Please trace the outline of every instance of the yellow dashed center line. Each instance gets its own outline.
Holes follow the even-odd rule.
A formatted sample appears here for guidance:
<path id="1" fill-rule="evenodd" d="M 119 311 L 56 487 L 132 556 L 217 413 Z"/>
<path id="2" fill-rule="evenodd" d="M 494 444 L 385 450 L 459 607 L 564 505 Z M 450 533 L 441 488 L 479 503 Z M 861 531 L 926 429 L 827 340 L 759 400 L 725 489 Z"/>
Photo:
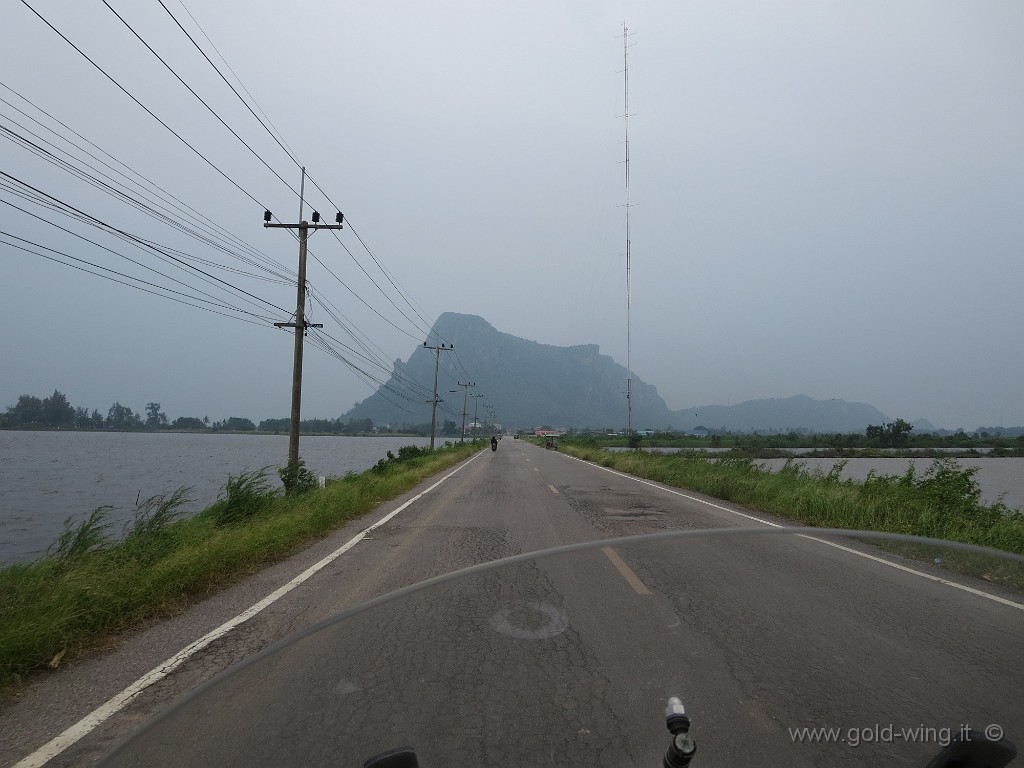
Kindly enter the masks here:
<path id="1" fill-rule="evenodd" d="M 648 595 L 653 594 L 640 579 L 622 559 L 614 549 L 606 546 L 602 547 L 602 551 L 608 558 L 637 594 Z"/>

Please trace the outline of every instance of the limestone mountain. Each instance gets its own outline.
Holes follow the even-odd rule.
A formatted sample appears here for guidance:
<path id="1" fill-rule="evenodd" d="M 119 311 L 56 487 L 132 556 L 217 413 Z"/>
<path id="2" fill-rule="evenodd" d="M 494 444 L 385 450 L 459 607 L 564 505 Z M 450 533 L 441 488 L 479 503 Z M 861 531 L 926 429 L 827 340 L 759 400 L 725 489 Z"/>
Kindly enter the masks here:
<path id="1" fill-rule="evenodd" d="M 431 345 L 454 344 L 454 352 L 441 352 L 438 391 L 444 401 L 438 410 L 437 421 L 452 420 L 461 425 L 464 394 L 458 383 L 475 382 L 469 394 L 483 394 L 479 404 L 493 405 L 494 420 L 506 428 L 561 427 L 623 430 L 627 420 L 625 391 L 628 372 L 609 356 L 600 354 L 597 344 L 561 347 L 539 343 L 498 331 L 481 317 L 447 312 L 439 317 L 431 333 Z M 396 359 L 391 377 L 385 386 L 350 410 L 343 418 L 371 418 L 375 424 L 421 424 L 429 421 L 435 361 L 435 351 L 421 346 L 404 362 Z M 633 428 L 664 428 L 670 424 L 670 411 L 653 386 L 633 377 Z M 473 420 L 474 401 L 469 399 L 467 424 Z M 485 411 L 480 410 L 479 419 L 484 422 Z"/>

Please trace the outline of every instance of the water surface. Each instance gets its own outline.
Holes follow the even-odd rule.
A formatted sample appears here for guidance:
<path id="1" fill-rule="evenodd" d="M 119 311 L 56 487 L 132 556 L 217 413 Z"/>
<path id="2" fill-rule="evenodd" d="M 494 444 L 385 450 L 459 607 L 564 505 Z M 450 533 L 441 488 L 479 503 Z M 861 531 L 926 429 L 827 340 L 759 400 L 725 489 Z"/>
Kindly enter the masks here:
<path id="1" fill-rule="evenodd" d="M 118 535 L 132 516 L 138 500 L 186 486 L 194 487 L 188 511 L 194 513 L 214 502 L 229 476 L 271 465 L 271 479 L 279 485 L 275 468 L 287 462 L 288 435 L 242 435 L 238 434 L 27 431 L 0 431 L 0 565 L 38 558 L 60 536 L 65 518 L 84 519 L 95 507 L 112 505 L 110 533 Z M 300 439 L 300 454 L 309 469 L 318 476 L 342 476 L 349 472 L 362 472 L 404 445 L 429 445 L 429 437 L 375 437 L 311 436 Z"/>

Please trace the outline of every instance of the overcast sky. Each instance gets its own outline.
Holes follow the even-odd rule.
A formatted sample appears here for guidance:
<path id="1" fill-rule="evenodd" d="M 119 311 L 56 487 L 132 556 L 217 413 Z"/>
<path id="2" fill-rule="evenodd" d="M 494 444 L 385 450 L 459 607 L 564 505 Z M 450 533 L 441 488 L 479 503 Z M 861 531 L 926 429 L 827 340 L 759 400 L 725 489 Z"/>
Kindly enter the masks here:
<path id="1" fill-rule="evenodd" d="M 871 403 L 892 418 L 927 418 L 945 428 L 1024 424 L 1022 313 L 1024 261 L 1024 2 L 928 0 L 621 2 L 260 2 L 233 0 L 108 1 L 124 23 L 100 0 L 29 0 L 9 1 L 0 33 L 0 171 L 0 239 L 0 407 L 59 388 L 76 405 L 106 410 L 115 399 L 140 411 L 153 400 L 170 416 L 281 418 L 289 413 L 292 336 L 271 326 L 294 312 L 297 245 L 286 230 L 262 228 L 264 206 L 286 224 L 298 220 L 299 163 L 308 167 L 307 204 L 332 222 L 337 205 L 354 228 L 312 236 L 308 280 L 321 303 L 311 303 L 309 321 L 322 322 L 338 357 L 307 345 L 303 416 L 336 417 L 371 394 L 395 358 L 407 359 L 442 311 L 480 315 L 501 331 L 551 345 L 595 344 L 625 366 L 627 345 L 623 156 L 623 21 L 629 26 L 630 195 L 632 200 L 632 369 L 675 409 L 797 394 Z M 212 231 L 200 241 L 53 165 L 42 150 L 124 185 L 130 199 L 157 201 L 175 222 Z M 159 285 L 160 297 L 45 259 L 39 253 L 98 272 L 103 267 Z M 157 254 L 66 215 L 65 204 L 162 249 Z M 280 146 L 175 24 L 175 17 L 287 148 Z M 177 211 L 100 161 L 169 197 Z M 39 18 L 47 20 L 110 76 L 95 67 Z M 193 95 L 139 38 L 199 95 Z"/>

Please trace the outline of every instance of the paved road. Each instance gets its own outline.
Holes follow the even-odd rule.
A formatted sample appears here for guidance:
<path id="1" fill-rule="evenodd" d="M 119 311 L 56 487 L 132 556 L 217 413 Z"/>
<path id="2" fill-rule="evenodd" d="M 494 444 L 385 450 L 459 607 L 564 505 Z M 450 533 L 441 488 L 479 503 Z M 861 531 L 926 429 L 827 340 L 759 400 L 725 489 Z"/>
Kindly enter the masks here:
<path id="1" fill-rule="evenodd" d="M 415 743 L 426 765 L 658 765 L 668 738 L 660 715 L 667 695 L 682 695 L 694 719 L 701 765 L 762 765 L 765 759 L 798 765 L 876 764 L 917 765 L 938 746 L 900 738 L 898 729 L 925 726 L 924 741 L 942 739 L 944 727 L 999 725 L 1023 735 L 1024 611 L 858 556 L 871 548 L 846 541 L 852 552 L 804 538 L 736 538 L 618 546 L 516 564 L 401 598 L 317 633 L 244 671 L 166 721 L 157 737 L 128 754 L 124 764 L 357 765 L 368 755 L 405 743 Z M 556 545 L 662 530 L 751 526 L 742 509 L 630 479 L 520 441 L 504 439 L 497 454 L 485 451 L 269 608 L 213 643 L 47 764 L 88 765 L 133 728 L 213 675 L 284 637 L 372 597 L 458 568 Z M 117 649 L 45 680 L 0 716 L 1 743 L 10 764 L 39 746 L 182 647 L 270 592 L 373 521 L 365 519 L 305 553 L 198 607 L 174 622 L 152 628 Z M 788 728 L 838 727 L 848 743 L 794 744 Z M 428 483 L 377 513 L 378 520 L 433 483 Z M 885 739 L 891 723 L 894 743 L 849 744 L 851 734 L 866 742 Z"/>

